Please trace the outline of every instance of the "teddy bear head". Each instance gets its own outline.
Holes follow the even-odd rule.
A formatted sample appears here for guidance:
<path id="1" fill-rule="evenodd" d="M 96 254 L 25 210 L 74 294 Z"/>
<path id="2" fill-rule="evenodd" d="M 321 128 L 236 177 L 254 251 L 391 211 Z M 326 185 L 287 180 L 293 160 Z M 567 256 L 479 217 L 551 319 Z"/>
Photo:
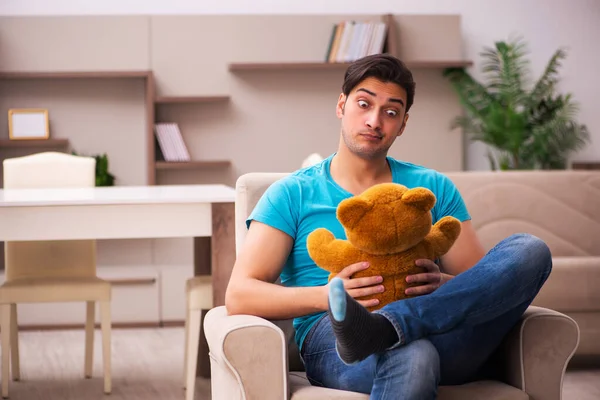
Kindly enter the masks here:
<path id="1" fill-rule="evenodd" d="M 370 254 L 381 255 L 397 253 L 410 248 L 421 242 L 431 229 L 432 223 L 431 211 L 436 201 L 435 195 L 429 190 L 422 187 L 411 189 L 397 183 L 384 183 L 373 186 L 362 193 L 342 201 L 337 208 L 337 217 L 343 226 L 348 240 L 357 248 Z"/>

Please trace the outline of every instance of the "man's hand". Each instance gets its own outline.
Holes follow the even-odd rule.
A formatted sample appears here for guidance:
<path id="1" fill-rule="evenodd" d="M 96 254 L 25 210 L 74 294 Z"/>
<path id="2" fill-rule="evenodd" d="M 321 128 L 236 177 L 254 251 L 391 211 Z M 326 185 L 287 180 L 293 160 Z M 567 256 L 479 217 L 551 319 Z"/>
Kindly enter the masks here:
<path id="1" fill-rule="evenodd" d="M 406 295 L 413 295 L 411 296 L 428 294 L 433 292 L 450 279 L 453 278 L 449 275 L 441 273 L 438 265 L 433 261 L 426 259 L 420 259 L 416 261 L 416 265 L 424 267 L 428 272 L 406 276 L 406 281 L 409 283 L 419 283 L 423 285 L 414 287 L 410 287 L 405 290 Z"/>
<path id="2" fill-rule="evenodd" d="M 367 300 L 359 300 L 358 298 L 374 294 L 381 293 L 384 291 L 383 285 L 379 285 L 383 280 L 381 276 L 376 276 L 356 278 L 352 278 L 352 275 L 369 267 L 369 264 L 365 262 L 360 262 L 358 263 L 349 265 L 336 275 L 337 277 L 343 280 L 345 289 L 347 293 L 365 307 L 369 307 L 377 305 L 379 301 L 375 299 Z M 329 288 L 329 284 L 325 286 L 328 294 Z"/>

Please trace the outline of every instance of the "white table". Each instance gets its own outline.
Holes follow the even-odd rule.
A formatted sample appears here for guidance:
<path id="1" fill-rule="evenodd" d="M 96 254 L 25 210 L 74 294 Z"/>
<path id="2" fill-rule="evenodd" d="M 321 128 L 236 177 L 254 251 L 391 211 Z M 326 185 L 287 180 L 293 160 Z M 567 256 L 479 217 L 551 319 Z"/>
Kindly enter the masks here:
<path id="1" fill-rule="evenodd" d="M 215 307 L 224 304 L 225 292 L 235 258 L 234 208 L 235 189 L 224 185 L 160 185 L 154 186 L 126 186 L 59 189 L 0 189 L 0 241 L 157 238 L 195 237 L 195 274 L 211 274 L 213 278 L 213 299 Z M 201 262 L 202 254 L 197 253 L 211 249 L 210 265 Z M 201 339 L 200 363 L 207 362 L 207 349 Z M 198 373 L 206 377 L 208 366 L 199 364 Z M 210 238 L 210 245 L 198 238 Z"/>

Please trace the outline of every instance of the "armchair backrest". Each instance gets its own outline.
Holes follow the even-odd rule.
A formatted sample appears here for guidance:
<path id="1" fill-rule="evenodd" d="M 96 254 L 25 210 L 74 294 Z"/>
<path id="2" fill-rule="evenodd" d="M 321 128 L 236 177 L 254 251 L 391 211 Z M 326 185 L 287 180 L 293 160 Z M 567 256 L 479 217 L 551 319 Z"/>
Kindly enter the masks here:
<path id="1" fill-rule="evenodd" d="M 79 240 L 75 241 L 61 241 L 5 242 L 5 272 L 6 282 L 19 278 L 67 276 L 71 277 L 96 276 L 96 242 L 92 240 Z M 78 156 L 55 152 L 44 152 L 26 156 L 3 160 L 3 177 L 5 189 L 83 188 L 95 187 L 95 168 L 96 162 L 94 158 Z M 52 229 L 51 225 L 46 229 Z"/>
<path id="2" fill-rule="evenodd" d="M 289 174 L 285 173 L 249 173 L 239 177 L 236 183 L 235 222 L 236 246 L 236 253 L 238 253 L 245 238 L 247 230 L 245 222 L 261 197 L 270 185 Z M 292 324 L 292 320 L 280 320 L 278 321 L 270 320 L 283 331 L 288 345 L 288 359 L 290 371 L 302 371 L 304 367 L 299 355 L 299 351 L 294 339 L 295 332 Z"/>

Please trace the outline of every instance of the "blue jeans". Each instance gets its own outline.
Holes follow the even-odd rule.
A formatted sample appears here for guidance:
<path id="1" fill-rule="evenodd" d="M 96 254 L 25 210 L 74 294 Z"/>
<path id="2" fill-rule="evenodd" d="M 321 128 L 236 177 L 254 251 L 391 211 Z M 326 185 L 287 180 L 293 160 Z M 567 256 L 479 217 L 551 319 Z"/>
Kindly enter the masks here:
<path id="1" fill-rule="evenodd" d="M 503 240 L 491 250 L 472 268 L 460 274 L 430 294 L 390 303 L 376 312 L 388 318 L 396 329 L 400 342 L 384 352 L 372 355 L 359 363 L 347 365 L 340 360 L 335 349 L 335 339 L 329 319 L 326 314 L 313 327 L 305 339 L 301 353 L 308 378 L 313 385 L 371 394 L 371 399 L 432 399 L 436 397 L 438 385 L 456 385 L 479 379 L 487 361 L 533 300 L 550 274 L 552 266 L 551 254 L 545 243 L 532 235 L 518 233 Z"/>

